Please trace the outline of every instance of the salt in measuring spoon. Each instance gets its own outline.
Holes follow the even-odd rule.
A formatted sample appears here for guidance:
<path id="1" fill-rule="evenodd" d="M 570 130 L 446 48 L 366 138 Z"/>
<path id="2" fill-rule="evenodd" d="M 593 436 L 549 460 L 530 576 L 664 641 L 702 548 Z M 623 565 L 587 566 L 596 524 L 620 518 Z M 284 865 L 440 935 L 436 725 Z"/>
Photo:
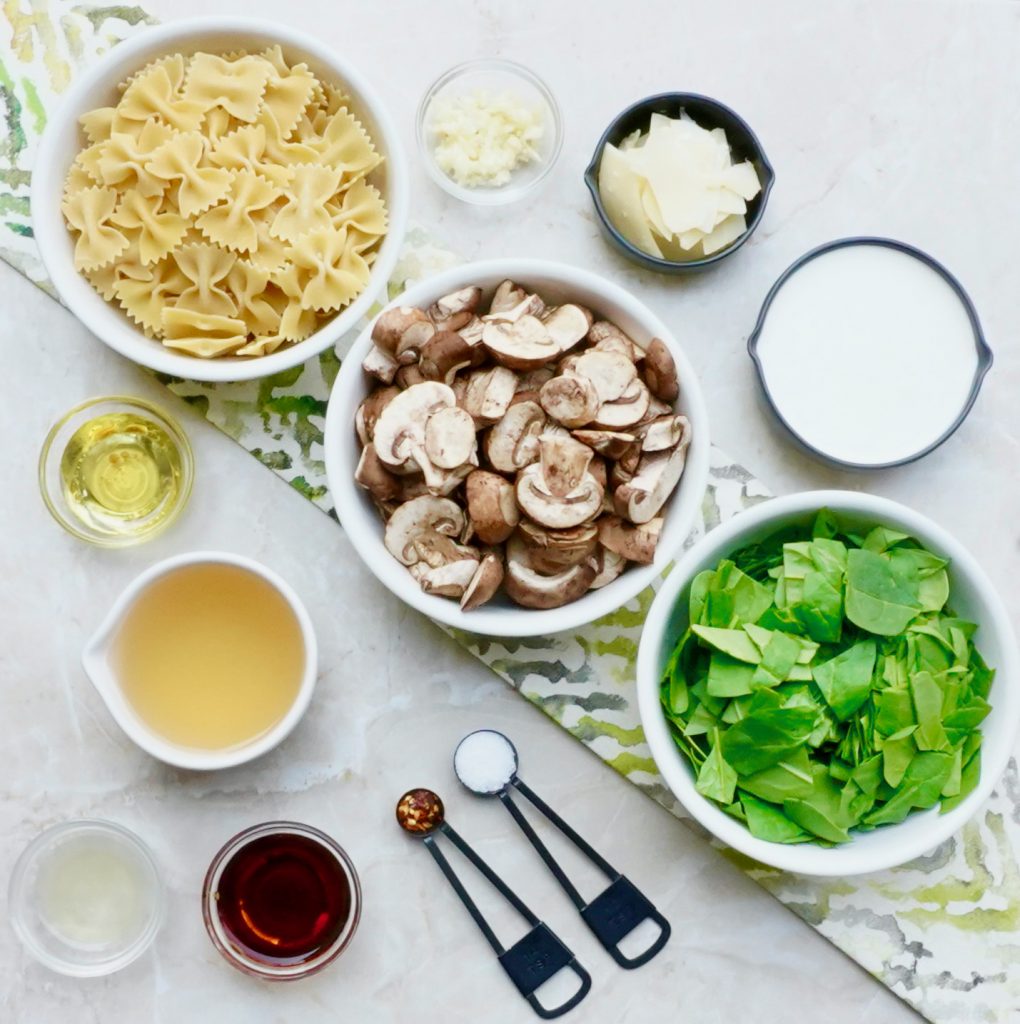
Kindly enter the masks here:
<path id="1" fill-rule="evenodd" d="M 553 1020 L 577 1006 L 591 989 L 591 976 L 577 961 L 572 951 L 544 924 L 446 821 L 443 803 L 438 795 L 428 789 L 418 788 L 407 791 L 399 800 L 396 809 L 397 823 L 411 835 L 421 839 L 496 954 L 501 965 L 521 994 L 540 1018 Z M 508 949 L 504 948 L 461 882 L 436 842 L 438 833 L 443 833 L 453 844 L 530 925 L 529 932 Z M 572 996 L 559 1006 L 548 1008 L 539 1002 L 536 995 L 538 988 L 566 967 L 572 970 L 582 983 Z"/>
<path id="2" fill-rule="evenodd" d="M 622 874 L 614 868 L 517 776 L 519 761 L 515 745 L 499 731 L 484 729 L 469 734 L 461 740 L 454 754 L 454 770 L 462 784 L 477 796 L 498 796 L 568 896 L 593 934 L 621 967 L 632 969 L 647 963 L 664 947 L 671 934 L 670 924 L 647 898 Z M 610 881 L 609 886 L 590 901 L 585 901 L 512 799 L 511 787 L 516 789 L 586 856 Z M 623 939 L 647 919 L 659 927 L 659 934 L 649 947 L 635 957 L 626 957 L 619 948 Z"/>

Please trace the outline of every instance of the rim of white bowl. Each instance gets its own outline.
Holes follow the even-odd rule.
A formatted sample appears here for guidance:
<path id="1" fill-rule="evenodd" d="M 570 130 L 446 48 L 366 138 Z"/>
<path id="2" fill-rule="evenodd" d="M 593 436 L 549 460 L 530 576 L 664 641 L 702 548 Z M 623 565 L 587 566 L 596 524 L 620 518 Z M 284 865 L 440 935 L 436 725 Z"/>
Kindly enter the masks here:
<path id="1" fill-rule="evenodd" d="M 683 555 L 661 586 L 646 619 L 638 651 L 637 678 L 639 711 L 645 736 L 659 771 L 685 810 L 717 838 L 748 857 L 783 870 L 814 876 L 838 876 L 863 874 L 895 867 L 926 853 L 958 831 L 980 807 L 1002 775 L 1014 747 L 1020 725 L 1020 656 L 1010 618 L 993 584 L 970 552 L 947 531 L 923 514 L 893 500 L 863 492 L 820 489 L 771 498 L 741 512 L 708 533 Z M 951 559 L 951 569 L 971 582 L 988 608 L 990 620 L 978 623 L 981 629 L 996 633 L 1002 648 L 993 689 L 992 712 L 983 724 L 982 767 L 978 787 L 956 808 L 942 816 L 937 809 L 912 813 L 904 822 L 855 837 L 850 843 L 825 849 L 814 844 L 788 845 L 768 842 L 752 836 L 746 828 L 696 791 L 690 767 L 676 748 L 660 706 L 661 643 L 680 595 L 702 563 L 713 565 L 748 534 L 773 522 L 827 508 L 859 518 L 905 526 L 917 539 Z M 896 846 L 869 848 L 866 841 L 872 836 L 896 834 Z M 991 716 L 1001 723 L 993 750 L 988 749 Z"/>
<path id="2" fill-rule="evenodd" d="M 667 539 L 659 545 L 652 565 L 632 567 L 612 583 L 560 608 L 543 610 L 487 605 L 465 613 L 454 600 L 424 593 L 405 568 L 389 554 L 382 542 L 382 524 L 374 509 L 368 510 L 364 493 L 353 481 L 358 449 L 353 423 L 354 413 L 366 387 L 360 364 L 371 345 L 371 323 L 359 336 L 344 359 L 330 396 L 325 427 L 325 461 L 330 489 L 341 522 L 359 556 L 378 579 L 402 601 L 431 618 L 455 628 L 482 635 L 512 637 L 545 635 L 575 629 L 614 611 L 638 595 L 665 571 L 695 527 L 707 484 L 710 456 L 708 417 L 695 370 L 670 329 L 646 305 L 621 286 L 587 270 L 559 262 L 521 258 L 507 258 L 466 263 L 416 283 L 386 306 L 429 304 L 442 294 L 478 281 L 553 279 L 566 291 L 575 287 L 604 295 L 606 304 L 621 308 L 631 318 L 646 325 L 649 337 L 660 336 L 674 357 L 681 383 L 680 409 L 691 419 L 693 434 L 685 472 L 667 510 Z"/>
<path id="3" fill-rule="evenodd" d="M 155 758 L 178 768 L 207 771 L 233 767 L 255 759 L 272 750 L 288 736 L 303 716 L 312 699 L 318 672 L 317 640 L 309 613 L 296 591 L 276 572 L 252 558 L 220 550 L 199 550 L 175 555 L 157 562 L 131 580 L 120 593 L 82 651 L 82 667 L 120 728 L 139 747 Z M 168 740 L 150 727 L 129 704 L 107 660 L 110 643 L 117 626 L 129 608 L 152 582 L 182 567 L 196 564 L 222 564 L 235 566 L 257 575 L 271 585 L 289 605 L 297 620 L 302 636 L 305 660 L 298 692 L 286 714 L 266 732 L 241 745 L 220 751 L 189 747 Z"/>
<path id="4" fill-rule="evenodd" d="M 32 176 L 30 200 L 33 232 L 45 268 L 63 303 L 99 340 L 131 361 L 158 372 L 194 380 L 219 382 L 257 379 L 290 369 L 326 350 L 357 325 L 387 287 L 406 234 L 409 200 L 409 178 L 407 159 L 396 128 L 377 91 L 358 69 L 315 38 L 278 22 L 255 18 L 207 16 L 170 22 L 145 29 L 113 47 L 100 60 L 74 80 L 51 115 L 39 145 Z M 78 138 L 77 116 L 87 108 L 83 99 L 104 84 L 112 86 L 160 51 L 206 36 L 250 35 L 303 53 L 352 88 L 386 158 L 388 229 L 364 291 L 348 306 L 306 339 L 270 355 L 248 359 L 229 357 L 205 360 L 177 353 L 146 337 L 114 306 L 106 301 L 72 264 L 72 244 L 59 207 L 67 164 L 56 156 L 70 135 Z"/>

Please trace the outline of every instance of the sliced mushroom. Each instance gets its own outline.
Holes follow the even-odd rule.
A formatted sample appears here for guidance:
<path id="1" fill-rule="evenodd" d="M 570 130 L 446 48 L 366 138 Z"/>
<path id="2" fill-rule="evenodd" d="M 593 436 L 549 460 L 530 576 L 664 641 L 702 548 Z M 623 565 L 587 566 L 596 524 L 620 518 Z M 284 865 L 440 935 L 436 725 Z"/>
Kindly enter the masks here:
<path id="1" fill-rule="evenodd" d="M 650 395 L 647 411 L 640 421 L 632 428 L 632 432 L 637 432 L 652 421 L 668 415 L 674 414 L 675 410 L 672 404 L 664 402 Z"/>
<path id="2" fill-rule="evenodd" d="M 571 432 L 575 438 L 611 460 L 620 458 L 632 445 L 636 439 L 635 435 L 631 433 L 601 430 L 588 430 L 582 429 Z"/>
<path id="3" fill-rule="evenodd" d="M 592 459 L 589 465 L 588 470 L 595 478 L 603 488 L 604 491 L 608 488 L 608 474 L 606 462 L 601 456 L 595 455 Z"/>
<path id="4" fill-rule="evenodd" d="M 403 564 L 407 566 L 423 563 L 433 568 L 471 556 L 473 550 L 460 544 L 454 539 L 460 536 L 465 524 L 464 513 L 457 503 L 447 498 L 425 495 L 405 502 L 394 511 L 386 525 L 384 543 L 388 551 Z"/>
<path id="5" fill-rule="evenodd" d="M 573 353 L 565 356 L 557 362 L 555 370 L 555 375 L 570 375 L 574 369 L 578 359 L 580 358 L 580 353 Z"/>
<path id="6" fill-rule="evenodd" d="M 531 402 L 540 406 L 539 396 L 539 392 L 535 390 L 527 391 L 522 391 L 518 390 L 511 400 L 510 407 L 526 402 Z"/>
<path id="7" fill-rule="evenodd" d="M 642 448 L 640 440 L 634 440 L 621 455 L 617 460 L 621 470 L 632 476 L 636 473 L 639 465 L 642 454 Z"/>
<path id="8" fill-rule="evenodd" d="M 535 461 L 539 456 L 539 438 L 546 424 L 545 413 L 538 404 L 528 401 L 523 401 L 510 406 L 503 417 L 488 431 L 484 444 L 485 454 L 492 466 L 502 472 L 513 473 Z"/>
<path id="9" fill-rule="evenodd" d="M 671 450 L 643 455 L 632 479 L 616 489 L 614 496 L 616 511 L 634 523 L 646 523 L 656 515 L 677 485 L 682 475 L 690 440 L 689 426 L 679 444 Z"/>
<path id="10" fill-rule="evenodd" d="M 599 410 L 598 394 L 594 385 L 587 377 L 571 376 L 554 377 L 542 386 L 539 395 L 541 406 L 550 417 L 566 427 L 583 427 L 595 417 Z"/>
<path id="11" fill-rule="evenodd" d="M 589 311 L 578 305 L 569 303 L 555 308 L 544 316 L 543 322 L 548 333 L 553 339 L 561 353 L 567 352 L 585 338 L 592 323 L 593 318 Z"/>
<path id="12" fill-rule="evenodd" d="M 447 384 L 451 384 L 459 371 L 472 365 L 476 357 L 476 348 L 471 345 L 457 332 L 442 330 L 432 336 L 422 347 L 418 367 L 424 379 L 443 381 Z"/>
<path id="13" fill-rule="evenodd" d="M 429 486 L 439 482 L 440 476 L 425 449 L 426 426 L 430 417 L 441 410 L 455 405 L 455 394 L 447 385 L 436 382 L 424 382 L 415 385 L 400 393 L 387 404 L 376 422 L 373 441 L 380 459 L 391 467 L 404 467 L 409 461 L 418 466 Z"/>
<path id="14" fill-rule="evenodd" d="M 479 567 L 479 561 L 471 558 L 463 558 L 424 571 L 419 576 L 419 582 L 424 592 L 444 597 L 461 598 L 472 581 Z"/>
<path id="15" fill-rule="evenodd" d="M 408 364 L 416 361 L 421 348 L 436 331 L 436 327 L 424 311 L 415 307 L 401 306 L 384 311 L 377 319 L 372 329 L 372 339 L 375 344 L 395 358 L 402 364 Z"/>
<path id="16" fill-rule="evenodd" d="M 607 321 L 596 321 L 588 331 L 588 340 L 597 350 L 615 352 L 625 356 L 633 362 L 637 363 L 644 359 L 645 353 L 643 349 L 634 342 L 616 325 Z"/>
<path id="17" fill-rule="evenodd" d="M 391 384 L 400 366 L 395 358 L 377 345 L 373 345 L 368 354 L 362 362 L 362 367 L 365 372 L 385 384 Z"/>
<path id="18" fill-rule="evenodd" d="M 518 558 L 532 569 L 544 575 L 554 575 L 583 562 L 593 554 L 597 545 L 598 527 L 593 521 L 565 530 L 551 530 L 524 519 L 520 524 L 514 543 Z"/>
<path id="19" fill-rule="evenodd" d="M 578 488 L 587 473 L 594 454 L 592 449 L 568 435 L 564 436 L 548 433 L 541 436 L 538 440 L 540 451 L 540 463 L 544 483 L 549 492 L 559 498 L 563 498 Z"/>
<path id="20" fill-rule="evenodd" d="M 496 594 L 504 578 L 504 570 L 502 561 L 497 554 L 489 553 L 482 558 L 470 582 L 461 597 L 461 610 L 469 611 L 486 603 Z"/>
<path id="21" fill-rule="evenodd" d="M 470 320 L 456 331 L 469 345 L 476 348 L 480 347 L 484 331 L 485 322 L 479 316 L 472 316 Z"/>
<path id="22" fill-rule="evenodd" d="M 609 488 L 611 492 L 615 493 L 619 488 L 633 479 L 634 474 L 633 470 L 626 469 L 619 461 L 614 461 L 609 471 Z M 613 510 L 615 513 L 615 505 L 613 505 Z"/>
<path id="23" fill-rule="evenodd" d="M 440 409 L 426 420 L 424 439 L 425 452 L 433 465 L 443 469 L 453 469 L 467 463 L 475 456 L 477 444 L 474 421 L 468 412 L 454 405 Z"/>
<path id="24" fill-rule="evenodd" d="M 653 338 L 647 347 L 644 370 L 644 379 L 650 391 L 659 399 L 670 403 L 677 400 L 679 393 L 679 384 L 676 366 L 672 356 L 664 342 L 657 338 Z"/>
<path id="25" fill-rule="evenodd" d="M 467 477 L 465 488 L 468 515 L 476 536 L 485 544 L 500 544 L 509 537 L 520 520 L 514 486 L 499 474 L 483 470 L 475 470 Z"/>
<path id="26" fill-rule="evenodd" d="M 422 371 L 418 363 L 412 363 L 405 365 L 401 365 L 395 376 L 395 383 L 400 387 L 405 390 L 428 379 Z"/>
<path id="27" fill-rule="evenodd" d="M 548 380 L 552 379 L 555 374 L 553 368 L 544 366 L 537 369 L 523 373 L 518 376 L 518 383 L 517 387 L 518 393 L 526 391 L 538 391 Z"/>
<path id="28" fill-rule="evenodd" d="M 641 439 L 641 451 L 650 452 L 662 451 L 670 449 L 679 443 L 688 424 L 686 418 L 678 415 L 667 415 L 650 421 L 639 428 Z"/>
<path id="29" fill-rule="evenodd" d="M 396 501 L 383 501 L 373 498 L 372 501 L 384 523 L 386 523 L 399 506 L 400 503 Z"/>
<path id="30" fill-rule="evenodd" d="M 504 313 L 512 309 L 523 301 L 526 296 L 525 289 L 509 280 L 504 280 L 496 289 L 490 304 L 489 315 Z"/>
<path id="31" fill-rule="evenodd" d="M 579 525 L 594 517 L 600 510 L 604 493 L 600 484 L 590 473 L 586 474 L 577 488 L 564 496 L 554 495 L 546 486 L 540 464 L 532 464 L 521 471 L 517 478 L 516 489 L 517 502 L 521 509 L 535 521 L 552 529 L 563 529 Z"/>
<path id="32" fill-rule="evenodd" d="M 417 473 L 417 467 L 411 463 L 414 468 L 413 476 L 405 473 L 401 477 L 401 501 L 425 495 L 448 497 L 453 494 L 475 468 L 473 464 L 469 462 L 453 469 L 445 470 L 434 467 L 430 473 L 428 481 Z M 391 472 L 400 473 L 398 469 L 391 469 Z"/>
<path id="33" fill-rule="evenodd" d="M 519 301 L 512 306 L 496 308 L 490 306 L 490 311 L 483 316 L 483 320 L 490 322 L 515 323 L 525 316 L 541 318 L 546 311 L 545 302 L 536 294 L 522 292 Z"/>
<path id="34" fill-rule="evenodd" d="M 594 350 L 590 350 L 577 357 L 571 366 L 569 372 L 589 379 L 595 387 L 601 405 L 615 402 L 623 397 L 637 376 L 636 366 L 627 358 L 617 353 Z"/>
<path id="35" fill-rule="evenodd" d="M 439 330 L 456 331 L 470 322 L 481 301 L 482 291 L 480 287 L 469 286 L 443 296 L 437 300 L 428 308 L 428 316 Z"/>
<path id="36" fill-rule="evenodd" d="M 627 559 L 616 552 L 610 550 L 600 543 L 597 547 L 593 561 L 596 571 L 596 575 L 590 586 L 592 590 L 603 587 L 617 578 L 623 571 L 627 563 Z"/>
<path id="37" fill-rule="evenodd" d="M 360 404 L 355 416 L 356 431 L 360 440 L 363 445 L 370 443 L 373 438 L 376 423 L 382 412 L 392 399 L 401 393 L 397 387 L 385 387 L 370 393 Z"/>
<path id="38" fill-rule="evenodd" d="M 480 369 L 472 372 L 467 379 L 467 385 L 464 393 L 463 406 L 474 418 L 476 422 L 483 425 L 497 422 L 505 416 L 516 390 L 517 376 L 505 367 L 497 366 L 487 369 Z"/>
<path id="39" fill-rule="evenodd" d="M 647 386 L 637 377 L 618 400 L 603 404 L 592 422 L 595 427 L 611 430 L 624 430 L 638 423 L 645 414 L 649 404 L 650 396 Z"/>
<path id="40" fill-rule="evenodd" d="M 560 348 L 542 322 L 533 315 L 526 313 L 514 321 L 493 321 L 486 324 L 483 333 L 483 343 L 497 363 L 515 370 L 526 371 L 539 368 L 557 356 Z"/>
<path id="41" fill-rule="evenodd" d="M 630 561 L 646 564 L 652 563 L 664 520 L 660 517 L 640 524 L 632 524 L 618 516 L 603 516 L 599 521 L 599 541 L 604 547 Z"/>
<path id="42" fill-rule="evenodd" d="M 595 567 L 588 561 L 551 576 L 544 576 L 512 557 L 509 552 L 503 588 L 512 601 L 526 608 L 545 609 L 559 607 L 578 599 L 588 590 L 595 575 Z"/>
<path id="43" fill-rule="evenodd" d="M 369 491 L 377 501 L 390 501 L 400 497 L 402 488 L 400 479 L 393 475 L 378 456 L 373 444 L 369 443 L 363 447 L 355 473 L 355 480 L 360 486 Z"/>

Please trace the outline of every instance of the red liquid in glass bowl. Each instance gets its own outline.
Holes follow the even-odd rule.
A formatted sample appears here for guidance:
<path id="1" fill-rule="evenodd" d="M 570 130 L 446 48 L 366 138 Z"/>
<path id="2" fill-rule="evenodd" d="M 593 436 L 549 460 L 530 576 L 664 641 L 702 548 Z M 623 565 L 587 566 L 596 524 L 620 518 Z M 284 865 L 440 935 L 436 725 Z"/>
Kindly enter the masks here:
<path id="1" fill-rule="evenodd" d="M 342 952 L 352 936 L 360 914 L 360 888 L 353 866 L 342 849 L 328 836 L 308 826 L 287 822 L 272 822 L 244 831 L 229 842 L 219 853 L 208 871 L 203 899 L 206 927 L 212 940 L 224 957 L 240 970 L 263 977 L 283 980 L 306 976 L 326 966 Z"/>

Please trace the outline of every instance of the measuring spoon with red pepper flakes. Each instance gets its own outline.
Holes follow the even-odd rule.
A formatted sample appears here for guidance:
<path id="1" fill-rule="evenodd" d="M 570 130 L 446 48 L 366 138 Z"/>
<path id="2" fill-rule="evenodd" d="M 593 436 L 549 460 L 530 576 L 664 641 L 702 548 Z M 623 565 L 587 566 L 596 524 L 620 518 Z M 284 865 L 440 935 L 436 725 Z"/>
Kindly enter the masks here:
<path id="1" fill-rule="evenodd" d="M 421 839 L 495 953 L 505 972 L 538 1016 L 546 1020 L 559 1017 L 578 1005 L 591 989 L 591 976 L 577 961 L 572 951 L 540 920 L 456 831 L 446 822 L 443 802 L 437 794 L 428 789 L 418 788 L 407 791 L 396 805 L 396 821 L 408 834 Z M 503 946 L 458 877 L 437 843 L 439 834 L 444 835 L 528 923 L 531 929 L 509 949 Z M 565 1002 L 555 1007 L 546 1007 L 538 1001 L 535 991 L 563 969 L 570 969 L 579 978 L 580 986 Z"/>

